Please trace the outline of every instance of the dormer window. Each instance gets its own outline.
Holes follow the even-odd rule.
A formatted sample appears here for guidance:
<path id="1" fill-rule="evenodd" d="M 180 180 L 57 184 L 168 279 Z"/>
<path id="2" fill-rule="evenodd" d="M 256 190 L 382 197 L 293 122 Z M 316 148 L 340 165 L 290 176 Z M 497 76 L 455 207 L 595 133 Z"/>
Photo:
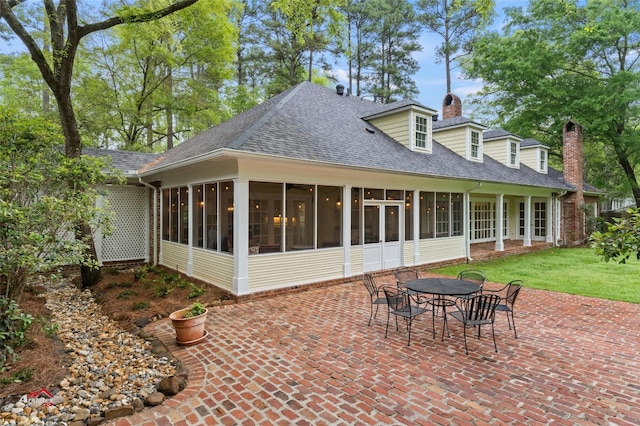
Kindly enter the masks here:
<path id="1" fill-rule="evenodd" d="M 547 151 L 540 148 L 539 153 L 539 172 L 544 173 L 548 172 L 547 171 Z"/>
<path id="2" fill-rule="evenodd" d="M 422 116 L 416 116 L 415 142 L 417 148 L 426 148 L 427 134 L 427 118 Z"/>
<path id="3" fill-rule="evenodd" d="M 509 162 L 510 166 L 515 167 L 517 167 L 518 163 L 518 143 L 513 141 L 511 143 L 510 141 L 509 156 Z"/>
<path id="4" fill-rule="evenodd" d="M 414 116 L 414 122 L 413 143 L 416 150 L 426 151 L 431 152 L 431 140 L 430 136 L 431 128 L 431 121 L 430 117 L 422 115 L 416 114 Z"/>
<path id="5" fill-rule="evenodd" d="M 480 133 L 477 131 L 471 130 L 470 135 L 469 156 L 471 160 L 481 160 L 482 152 L 481 148 Z"/>

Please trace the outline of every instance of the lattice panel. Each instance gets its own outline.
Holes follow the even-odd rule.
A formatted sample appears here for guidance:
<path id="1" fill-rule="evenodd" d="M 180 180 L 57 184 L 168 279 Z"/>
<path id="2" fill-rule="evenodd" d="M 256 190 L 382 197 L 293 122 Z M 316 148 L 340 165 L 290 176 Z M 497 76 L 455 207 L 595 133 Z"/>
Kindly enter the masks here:
<path id="1" fill-rule="evenodd" d="M 110 186 L 108 190 L 108 199 L 115 214 L 113 234 L 103 239 L 102 248 L 102 262 L 127 260 L 142 259 L 146 257 L 148 243 L 147 232 L 148 227 L 147 206 L 147 192 L 145 188 L 128 186 Z"/>

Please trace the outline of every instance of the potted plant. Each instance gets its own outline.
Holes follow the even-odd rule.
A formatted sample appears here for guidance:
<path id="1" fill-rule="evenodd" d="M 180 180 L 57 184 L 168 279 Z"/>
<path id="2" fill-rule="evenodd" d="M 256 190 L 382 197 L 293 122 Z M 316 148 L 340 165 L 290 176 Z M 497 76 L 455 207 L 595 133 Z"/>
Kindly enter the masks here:
<path id="1" fill-rule="evenodd" d="M 191 306 L 174 312 L 169 315 L 176 333 L 176 342 L 181 345 L 190 345 L 195 344 L 201 341 L 206 337 L 207 333 L 205 329 L 205 322 L 208 309 L 201 303 L 195 301 Z"/>

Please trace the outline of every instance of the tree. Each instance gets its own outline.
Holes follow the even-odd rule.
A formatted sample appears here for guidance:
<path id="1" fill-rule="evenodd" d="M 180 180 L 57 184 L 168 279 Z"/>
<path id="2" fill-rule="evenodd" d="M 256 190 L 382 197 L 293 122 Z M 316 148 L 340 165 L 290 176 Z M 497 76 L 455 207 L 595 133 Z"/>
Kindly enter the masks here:
<path id="1" fill-rule="evenodd" d="M 78 15 L 78 0 L 60 1 L 56 7 L 54 0 L 42 0 L 50 29 L 51 55 L 47 55 L 45 51 L 37 44 L 36 39 L 27 29 L 14 10 L 24 3 L 24 0 L 0 0 L 0 15 L 14 34 L 23 42 L 40 71 L 44 79 L 54 96 L 65 141 L 65 153 L 68 158 L 80 158 L 82 150 L 82 142 L 72 102 L 71 89 L 76 54 L 82 39 L 90 34 L 106 30 L 118 25 L 153 21 L 162 18 L 196 3 L 198 0 L 180 0 L 161 8 L 125 7 L 115 12 L 113 16 L 91 23 L 81 23 L 85 20 Z M 98 282 L 101 276 L 99 268 L 90 268 L 85 265 L 82 269 L 83 286 L 89 286 Z M 77 229 L 78 238 L 84 240 L 92 234 L 88 223 L 79 222 Z M 96 259 L 95 247 L 92 239 L 88 249 L 90 258 Z"/>
<path id="2" fill-rule="evenodd" d="M 388 103 L 400 98 L 412 98 L 419 93 L 415 83 L 410 77 L 419 70 L 418 62 L 412 55 L 422 49 L 418 42 L 419 30 L 413 5 L 406 0 L 370 0 L 367 6 L 374 21 L 369 30 L 376 35 L 372 35 L 374 45 L 372 53 L 365 63 L 372 71 L 365 79 L 365 91 L 372 95 L 377 102 Z"/>
<path id="3" fill-rule="evenodd" d="M 347 41 L 346 54 L 348 66 L 349 93 L 353 93 L 357 96 L 362 96 L 361 83 L 364 79 L 366 63 L 366 59 L 372 56 L 375 45 L 374 39 L 377 33 L 375 24 L 377 21 L 371 8 L 367 7 L 369 0 L 351 0 L 344 8 L 344 12 L 347 22 Z M 353 86 L 355 82 L 355 91 Z"/>
<path id="4" fill-rule="evenodd" d="M 228 117 L 221 94 L 223 86 L 232 77 L 233 45 L 237 35 L 236 30 L 229 21 L 230 1 L 199 0 L 197 4 L 164 19 L 132 26 L 115 27 L 104 48 L 96 42 L 89 46 L 86 56 L 92 57 L 91 83 L 75 91 L 80 95 L 103 83 L 107 84 L 105 96 L 111 101 L 108 106 L 112 116 L 111 129 L 116 134 L 110 145 L 116 145 L 119 149 L 161 152 L 174 146 L 174 140 L 179 140 L 219 123 Z M 86 102 L 91 102 L 95 97 L 85 95 Z M 91 109 L 101 109 L 98 104 Z"/>
<path id="5" fill-rule="evenodd" d="M 13 112 L 4 107 L 0 107 L 0 169 L 4 171 L 0 176 L 0 271 L 0 288 L 4 299 L 19 301 L 29 275 L 54 271 L 60 267 L 72 264 L 90 265 L 94 260 L 87 256 L 86 249 L 91 236 L 87 235 L 82 238 L 73 238 L 78 220 L 100 228 L 108 235 L 110 218 L 107 208 L 96 207 L 99 186 L 107 181 L 118 182 L 115 174 L 108 176 L 101 170 L 108 169 L 104 161 L 83 156 L 76 158 L 67 158 L 62 149 L 61 133 L 59 127 L 40 117 L 33 118 Z M 83 190 L 67 185 L 70 180 Z"/>
<path id="6" fill-rule="evenodd" d="M 443 39 L 436 51 L 436 60 L 444 60 L 446 76 L 446 87 L 447 93 L 451 93 L 451 72 L 456 62 L 472 50 L 475 36 L 479 32 L 492 21 L 495 0 L 418 0 L 416 6 L 419 12 L 419 19 L 429 31 L 438 35 Z"/>
<path id="7" fill-rule="evenodd" d="M 346 4 L 346 0 L 274 0 L 270 6 L 282 13 L 286 18 L 286 26 L 303 46 L 306 46 L 308 53 L 308 81 L 312 81 L 313 73 L 314 52 L 319 52 L 325 50 L 331 39 L 339 37 L 342 30 L 343 16 L 338 9 Z"/>
<path id="8" fill-rule="evenodd" d="M 636 259 L 640 261 L 640 209 L 628 209 L 626 217 L 616 218 L 612 218 L 612 222 L 606 224 L 606 230 L 592 233 L 591 238 L 592 246 L 598 255 L 604 258 L 604 261 L 615 260 L 623 264 L 629 259 L 631 255 L 635 255 Z"/>
<path id="9" fill-rule="evenodd" d="M 562 126 L 570 117 L 585 126 L 585 153 L 600 153 L 585 162 L 592 168 L 586 169 L 588 174 L 602 176 L 602 170 L 609 170 L 608 176 L 625 175 L 627 187 L 640 207 L 640 191 L 636 171 L 640 158 L 640 129 L 637 124 L 639 116 L 640 82 L 638 50 L 640 46 L 640 9 L 637 1 L 617 0 L 578 1 L 532 0 L 527 10 L 517 8 L 507 9 L 508 23 L 502 35 L 492 31 L 484 35 L 476 42 L 473 52 L 464 65 L 469 77 L 483 80 L 486 86 L 477 98 L 482 101 L 484 109 L 493 112 L 497 124 L 524 137 L 532 137 L 548 144 L 556 155 L 560 156 Z M 606 186 L 617 187 L 617 181 Z"/>

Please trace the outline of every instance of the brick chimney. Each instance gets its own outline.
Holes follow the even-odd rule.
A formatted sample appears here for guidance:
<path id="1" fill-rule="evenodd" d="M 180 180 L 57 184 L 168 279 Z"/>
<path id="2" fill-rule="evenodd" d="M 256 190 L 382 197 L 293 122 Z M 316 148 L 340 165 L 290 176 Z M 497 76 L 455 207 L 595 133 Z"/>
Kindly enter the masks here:
<path id="1" fill-rule="evenodd" d="M 583 138 L 581 125 L 572 120 L 568 120 L 563 127 L 563 176 L 565 181 L 576 187 L 575 192 L 568 192 L 563 199 L 562 208 L 563 226 L 564 232 L 562 232 L 566 245 L 579 245 L 584 243 L 586 238 L 585 225 L 585 214 L 583 210 L 584 203 L 583 188 Z"/>
<path id="2" fill-rule="evenodd" d="M 445 97 L 443 101 L 442 108 L 442 115 L 444 120 L 455 117 L 459 117 L 462 116 L 462 103 L 459 97 L 449 92 Z"/>

